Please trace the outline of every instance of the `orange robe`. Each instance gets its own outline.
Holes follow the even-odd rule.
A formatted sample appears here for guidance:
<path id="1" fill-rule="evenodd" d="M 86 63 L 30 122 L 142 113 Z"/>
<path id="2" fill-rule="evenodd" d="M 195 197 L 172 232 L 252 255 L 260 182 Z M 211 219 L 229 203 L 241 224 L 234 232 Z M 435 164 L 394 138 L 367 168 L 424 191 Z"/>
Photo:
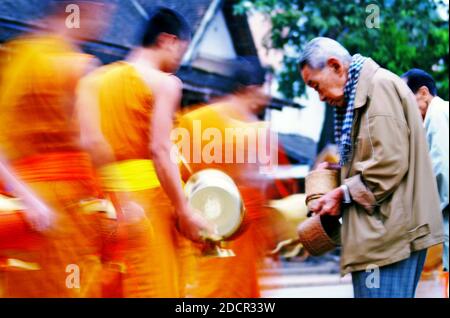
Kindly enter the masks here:
<path id="1" fill-rule="evenodd" d="M 266 219 L 267 210 L 263 207 L 265 199 L 263 192 L 258 182 L 251 182 L 249 176 L 258 174 L 258 165 L 250 163 L 223 163 L 225 159 L 226 142 L 232 143 L 236 159 L 236 153 L 239 149 L 245 154 L 244 158 L 247 158 L 248 150 L 246 143 L 242 143 L 235 140 L 225 140 L 226 128 L 256 128 L 264 127 L 264 123 L 247 123 L 239 114 L 231 113 L 226 104 L 216 104 L 205 106 L 181 116 L 179 122 L 179 127 L 188 130 L 190 138 L 190 158 L 186 158 L 193 173 L 208 168 L 220 169 L 232 177 L 240 190 L 247 213 L 243 226 L 244 231 L 228 244 L 237 256 L 224 258 L 200 257 L 196 259 L 195 272 L 188 295 L 193 297 L 206 298 L 255 298 L 261 296 L 258 281 L 258 263 L 261 259 L 266 249 L 264 234 L 259 229 Z M 219 129 L 223 144 L 222 163 L 205 163 L 202 157 L 200 162 L 196 162 L 194 158 L 194 151 L 202 150 L 211 140 L 201 140 L 201 146 L 196 150 L 194 145 L 196 136 L 194 130 L 201 125 L 200 134 L 209 129 Z"/>
<path id="2" fill-rule="evenodd" d="M 182 297 L 184 288 L 180 282 L 181 271 L 177 249 L 183 240 L 177 232 L 174 219 L 174 212 L 169 199 L 159 184 L 147 185 L 145 183 L 141 186 L 133 189 L 115 189 L 105 186 L 105 191 L 115 198 L 119 216 L 119 227 L 123 236 L 118 238 L 120 247 L 115 251 L 113 257 L 116 262 L 122 262 L 124 267 L 120 283 L 123 297 Z M 150 164 L 151 160 L 149 151 L 150 139 L 150 127 L 153 103 L 153 95 L 150 89 L 143 81 L 133 66 L 125 62 L 119 62 L 101 68 L 91 75 L 94 82 L 98 88 L 101 123 L 102 132 L 112 149 L 118 165 L 142 161 Z M 136 217 L 128 217 L 126 211 L 126 204 L 136 204 L 144 211 L 144 215 Z M 133 174 L 139 174 L 139 168 L 133 170 Z M 125 179 L 130 176 L 122 175 Z"/>
<path id="3" fill-rule="evenodd" d="M 73 118 L 74 91 L 78 81 L 93 58 L 79 52 L 67 42 L 57 36 L 31 36 L 8 43 L 12 53 L 8 62 L 4 67 L 2 77 L 8 81 L 3 81 L 0 90 L 0 149 L 14 168 L 16 173 L 55 214 L 54 224 L 43 233 L 33 233 L 40 238 L 38 246 L 21 246 L 20 242 L 15 246 L 9 242 L 4 242 L 7 248 L 1 249 L 0 253 L 9 263 L 3 264 L 5 297 L 93 297 L 100 296 L 100 286 L 97 279 L 101 270 L 100 255 L 100 241 L 98 236 L 97 215 L 89 215 L 82 212 L 80 201 L 99 196 L 90 159 L 79 147 L 77 125 Z M 31 237 L 23 237 L 24 241 Z"/>

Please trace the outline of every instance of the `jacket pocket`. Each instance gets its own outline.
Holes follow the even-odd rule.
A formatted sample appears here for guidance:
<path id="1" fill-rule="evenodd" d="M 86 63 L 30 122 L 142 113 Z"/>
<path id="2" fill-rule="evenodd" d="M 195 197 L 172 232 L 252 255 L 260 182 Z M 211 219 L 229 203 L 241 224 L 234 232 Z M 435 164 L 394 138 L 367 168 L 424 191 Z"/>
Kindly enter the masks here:
<path id="1" fill-rule="evenodd" d="M 360 220 L 361 224 L 359 225 L 360 229 L 364 231 L 364 236 L 369 235 L 365 238 L 370 237 L 375 238 L 375 237 L 379 238 L 384 236 L 386 232 L 385 222 L 384 218 L 379 211 L 375 210 L 373 214 L 369 215 L 364 211 L 358 211 L 360 214 Z"/>
<path id="2" fill-rule="evenodd" d="M 385 220 L 392 218 L 392 213 L 394 213 L 398 215 L 401 215 L 401 217 L 406 217 L 405 212 L 404 205 L 402 201 L 402 195 L 398 195 L 398 193 L 393 193 L 386 199 L 381 203 L 378 210 L 384 219 Z"/>
<path id="3" fill-rule="evenodd" d="M 416 227 L 408 232 L 408 237 L 410 241 L 411 242 L 425 236 L 430 234 L 431 233 L 430 229 L 429 224 L 423 224 L 421 225 Z"/>

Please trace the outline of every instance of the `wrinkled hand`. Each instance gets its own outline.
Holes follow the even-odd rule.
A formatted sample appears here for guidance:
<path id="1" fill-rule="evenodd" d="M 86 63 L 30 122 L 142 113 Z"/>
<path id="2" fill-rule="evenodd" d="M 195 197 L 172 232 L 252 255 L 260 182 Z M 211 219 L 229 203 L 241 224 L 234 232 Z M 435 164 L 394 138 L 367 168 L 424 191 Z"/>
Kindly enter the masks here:
<path id="1" fill-rule="evenodd" d="M 312 204 L 311 211 L 319 215 L 328 215 L 337 217 L 341 215 L 341 209 L 342 201 L 344 196 L 343 192 L 341 188 L 337 188 L 326 194 Z"/>
<path id="2" fill-rule="evenodd" d="M 186 237 L 194 242 L 201 243 L 205 241 L 205 238 L 209 237 L 214 234 L 215 231 L 209 222 L 197 212 L 195 212 L 191 207 L 186 207 L 183 209 L 178 211 L 177 216 L 178 214 L 178 227 L 181 233 Z"/>

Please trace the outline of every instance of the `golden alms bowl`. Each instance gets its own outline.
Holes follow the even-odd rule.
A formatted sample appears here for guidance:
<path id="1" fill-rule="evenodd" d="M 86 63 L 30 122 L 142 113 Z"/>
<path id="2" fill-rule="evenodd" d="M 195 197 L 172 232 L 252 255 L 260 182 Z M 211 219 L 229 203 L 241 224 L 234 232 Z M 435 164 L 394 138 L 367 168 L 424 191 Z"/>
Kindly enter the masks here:
<path id="1" fill-rule="evenodd" d="M 219 170 L 215 169 L 206 169 L 193 174 L 187 181 L 184 188 L 189 204 L 211 224 L 215 230 L 214 235 L 208 235 L 205 239 L 215 242 L 222 242 L 229 239 L 238 232 L 242 224 L 246 214 L 241 195 L 237 186 L 231 177 Z"/>

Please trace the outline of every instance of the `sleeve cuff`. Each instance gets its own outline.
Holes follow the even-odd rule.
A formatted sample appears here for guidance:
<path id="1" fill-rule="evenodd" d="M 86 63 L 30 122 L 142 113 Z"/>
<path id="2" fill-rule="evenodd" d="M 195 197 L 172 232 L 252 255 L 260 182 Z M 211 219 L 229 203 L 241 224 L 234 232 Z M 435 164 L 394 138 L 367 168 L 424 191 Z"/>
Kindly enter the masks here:
<path id="1" fill-rule="evenodd" d="M 352 177 L 345 180 L 344 184 L 348 186 L 351 196 L 353 201 L 361 206 L 365 209 L 367 213 L 372 214 L 374 210 L 376 203 L 376 199 L 373 193 L 367 187 L 363 182 L 360 174 Z"/>

